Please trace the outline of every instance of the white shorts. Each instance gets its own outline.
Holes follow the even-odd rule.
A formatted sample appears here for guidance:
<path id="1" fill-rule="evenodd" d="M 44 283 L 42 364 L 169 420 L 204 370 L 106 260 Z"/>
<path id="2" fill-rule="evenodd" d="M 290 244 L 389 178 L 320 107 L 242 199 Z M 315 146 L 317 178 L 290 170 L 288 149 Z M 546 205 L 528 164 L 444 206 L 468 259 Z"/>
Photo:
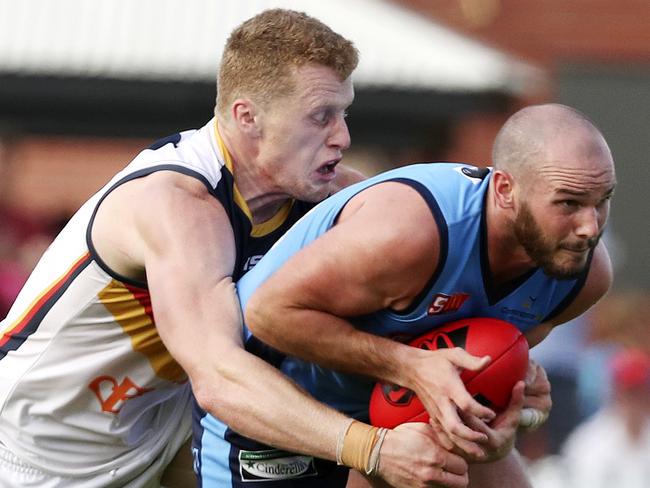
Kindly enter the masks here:
<path id="1" fill-rule="evenodd" d="M 15 488 L 19 487 L 32 488 L 53 488 L 57 487 L 70 486 L 63 478 L 50 476 L 34 467 L 23 462 L 3 445 L 5 444 L 0 443 L 0 488 Z"/>
<path id="2" fill-rule="evenodd" d="M 177 442 L 167 448 L 159 458 L 140 476 L 136 480 L 126 483 L 122 480 L 116 480 L 118 473 L 108 473 L 90 478 L 68 478 L 46 473 L 23 461 L 10 451 L 0 441 L 0 488 L 69 488 L 73 487 L 82 488 L 124 488 L 128 487 L 139 488 L 161 488 L 159 477 L 162 471 L 174 455 L 179 446 Z"/>

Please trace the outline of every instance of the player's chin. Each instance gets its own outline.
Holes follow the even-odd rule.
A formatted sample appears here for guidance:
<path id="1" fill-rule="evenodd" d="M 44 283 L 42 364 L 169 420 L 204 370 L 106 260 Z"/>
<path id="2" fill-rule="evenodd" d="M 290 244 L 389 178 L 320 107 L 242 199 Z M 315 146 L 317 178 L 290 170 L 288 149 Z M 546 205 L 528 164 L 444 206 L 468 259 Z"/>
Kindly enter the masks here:
<path id="1" fill-rule="evenodd" d="M 544 268 L 545 273 L 551 277 L 560 280 L 569 280 L 578 278 L 582 274 L 586 267 L 588 258 L 588 253 L 585 252 L 583 256 L 578 253 L 571 252 L 569 256 L 556 257 L 555 260 Z"/>

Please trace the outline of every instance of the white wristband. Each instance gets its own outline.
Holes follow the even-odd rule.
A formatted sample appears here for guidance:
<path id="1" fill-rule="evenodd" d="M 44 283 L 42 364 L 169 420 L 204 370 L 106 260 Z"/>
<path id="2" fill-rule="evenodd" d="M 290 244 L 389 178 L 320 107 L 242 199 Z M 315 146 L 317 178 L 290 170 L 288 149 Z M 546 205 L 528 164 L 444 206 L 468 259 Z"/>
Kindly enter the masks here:
<path id="1" fill-rule="evenodd" d="M 384 428 L 380 428 L 377 435 L 377 440 L 375 445 L 371 453 L 368 464 L 365 471 L 367 475 L 377 475 L 379 465 L 380 457 L 380 451 L 386 435 L 389 429 Z"/>
<path id="2" fill-rule="evenodd" d="M 536 429 L 542 425 L 548 418 L 548 414 L 537 409 L 533 408 L 522 408 L 519 424 L 519 426 L 528 429 L 532 430 Z"/>
<path id="3" fill-rule="evenodd" d="M 354 421 L 354 419 L 349 419 L 346 423 L 344 428 L 339 433 L 337 440 L 336 453 L 336 461 L 337 465 L 343 465 L 342 458 L 342 454 L 345 437 L 350 427 Z"/>

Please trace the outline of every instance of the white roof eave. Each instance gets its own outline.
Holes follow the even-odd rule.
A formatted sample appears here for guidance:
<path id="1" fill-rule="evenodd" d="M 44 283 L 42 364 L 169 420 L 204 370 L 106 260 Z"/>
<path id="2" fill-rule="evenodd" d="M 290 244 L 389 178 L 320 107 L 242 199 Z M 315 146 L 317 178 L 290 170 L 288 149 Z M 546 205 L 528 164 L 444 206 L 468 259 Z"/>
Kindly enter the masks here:
<path id="1" fill-rule="evenodd" d="M 55 0 L 0 0 L 0 72 L 12 73 L 188 81 L 211 81 L 215 79 L 219 57 L 228 35 L 241 22 L 267 8 L 284 7 L 307 12 L 354 42 L 360 52 L 360 64 L 353 77 L 358 87 L 429 90 L 455 92 L 482 92 L 491 91 L 522 94 L 544 81 L 541 70 L 463 36 L 415 13 L 384 0 Z"/>

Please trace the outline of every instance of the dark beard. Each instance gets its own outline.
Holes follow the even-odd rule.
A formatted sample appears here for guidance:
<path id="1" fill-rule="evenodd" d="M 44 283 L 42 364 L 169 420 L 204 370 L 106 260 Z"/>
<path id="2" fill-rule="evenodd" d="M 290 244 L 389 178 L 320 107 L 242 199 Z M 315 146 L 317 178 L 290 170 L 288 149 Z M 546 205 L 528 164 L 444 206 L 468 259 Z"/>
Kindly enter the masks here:
<path id="1" fill-rule="evenodd" d="M 578 278 L 583 272 L 587 264 L 587 259 L 584 263 L 573 266 L 561 265 L 557 264 L 554 260 L 555 255 L 562 247 L 554 244 L 545 239 L 543 231 L 541 227 L 537 222 L 532 214 L 528 205 L 522 203 L 520 210 L 513 224 L 513 229 L 516 237 L 519 243 L 524 249 L 528 255 L 543 272 L 548 276 L 560 280 L 570 280 Z M 592 249 L 596 246 L 600 238 L 600 236 L 589 240 L 587 245 Z M 571 246 L 564 246 L 566 248 L 571 249 Z"/>

